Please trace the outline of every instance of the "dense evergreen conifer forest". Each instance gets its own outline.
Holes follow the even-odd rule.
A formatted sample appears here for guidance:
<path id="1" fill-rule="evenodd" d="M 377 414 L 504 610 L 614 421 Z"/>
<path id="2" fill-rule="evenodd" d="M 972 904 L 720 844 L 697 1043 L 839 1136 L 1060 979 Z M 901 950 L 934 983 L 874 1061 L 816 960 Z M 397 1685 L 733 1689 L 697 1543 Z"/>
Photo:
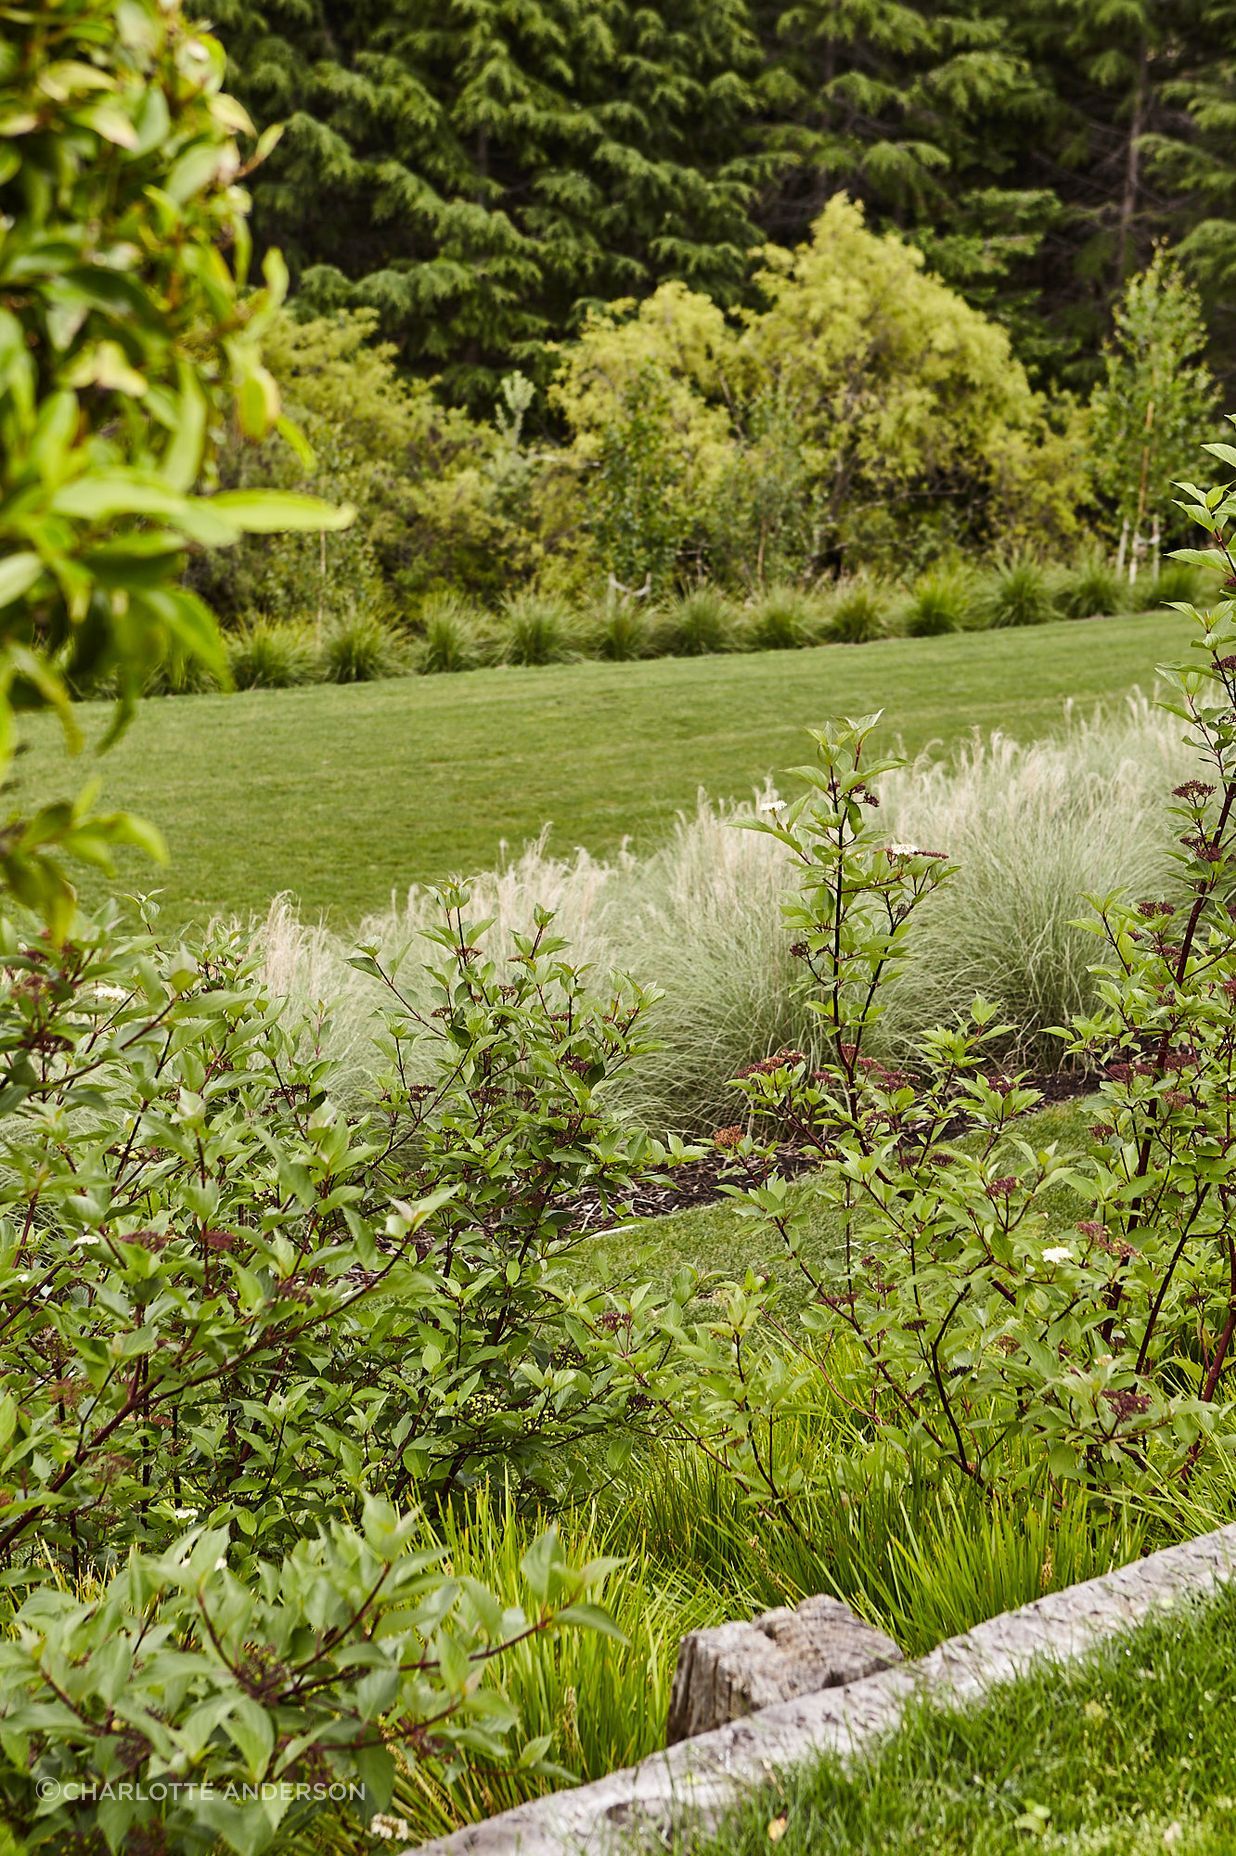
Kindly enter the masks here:
<path id="1" fill-rule="evenodd" d="M 1090 389 L 1119 288 L 1163 240 L 1177 248 L 1202 291 L 1222 374 L 1227 290 L 1236 262 L 1236 7 L 1227 0 L 750 0 L 228 0 L 218 0 L 215 24 L 230 53 L 230 83 L 261 123 L 286 122 L 284 138 L 254 188 L 257 237 L 285 250 L 304 305 L 371 307 L 406 364 L 441 375 L 456 398 L 485 399 L 508 367 L 542 368 L 544 344 L 575 332 L 587 307 L 679 279 L 728 308 L 750 300 L 754 255 L 763 243 L 799 244 L 829 197 L 844 189 L 864 205 L 870 225 L 906 234 L 945 281 L 1008 326 L 1036 384 Z"/>

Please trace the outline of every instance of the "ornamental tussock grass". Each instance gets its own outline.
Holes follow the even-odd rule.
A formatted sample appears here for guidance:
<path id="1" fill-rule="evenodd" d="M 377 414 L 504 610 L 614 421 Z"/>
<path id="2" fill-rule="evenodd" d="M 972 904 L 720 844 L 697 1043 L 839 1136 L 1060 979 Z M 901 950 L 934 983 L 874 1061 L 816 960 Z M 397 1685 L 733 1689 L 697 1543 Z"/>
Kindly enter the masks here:
<path id="1" fill-rule="evenodd" d="M 421 615 L 422 635 L 417 656 L 417 667 L 422 674 L 452 674 L 475 668 L 482 660 L 480 636 L 481 619 L 476 609 L 467 601 L 454 594 L 444 594 L 426 603 Z"/>
<path id="2" fill-rule="evenodd" d="M 912 637 L 936 636 L 964 629 L 972 623 L 977 610 L 973 575 L 963 568 L 940 568 L 926 575 L 916 583 L 904 610 L 903 625 L 906 635 Z"/>
<path id="3" fill-rule="evenodd" d="M 747 646 L 754 650 L 796 649 L 819 641 L 825 630 L 825 613 L 820 600 L 804 589 L 792 585 L 771 586 L 756 596 L 744 614 Z"/>
<path id="4" fill-rule="evenodd" d="M 733 607 L 725 595 L 708 582 L 663 605 L 657 614 L 654 634 L 657 654 L 684 656 L 694 656 L 726 652 L 736 648 L 738 623 Z"/>
<path id="5" fill-rule="evenodd" d="M 1048 1031 L 1090 1001 L 1095 940 L 1081 925 L 1087 896 L 1120 890 L 1155 896 L 1171 879 L 1172 835 L 1162 793 L 1192 768 L 1173 721 L 1136 696 L 1122 710 L 1088 717 L 1069 713 L 1061 737 L 1025 746 L 1002 734 L 974 738 L 949 761 L 921 758 L 886 783 L 883 813 L 891 840 L 947 851 L 957 873 L 916 917 L 914 957 L 894 986 L 878 1033 L 888 1055 L 912 1055 L 923 1028 L 965 1013 L 976 994 L 992 1000 L 1011 1032 L 1004 1053 L 1040 1069 L 1056 1066 L 1059 1047 Z M 785 1046 L 818 1048 L 817 1022 L 806 1006 L 778 906 L 793 877 L 777 841 L 738 827 L 753 808 L 719 808 L 702 797 L 694 813 L 681 816 L 665 845 L 648 855 L 553 857 L 541 838 L 475 882 L 475 908 L 503 933 L 529 924 L 536 903 L 551 908 L 576 957 L 603 971 L 626 971 L 663 990 L 650 1022 L 662 1045 L 618 1085 L 624 1109 L 652 1127 L 705 1132 L 734 1119 L 729 1081 L 741 1067 Z M 345 966 L 349 944 L 278 902 L 257 934 L 271 984 L 304 1005 L 330 1000 L 332 1048 L 343 1052 L 361 1090 L 372 1061 L 368 1026 L 381 1001 L 377 984 Z M 386 912 L 359 925 L 356 940 L 378 945 L 413 992 L 424 956 L 417 938 L 431 917 L 427 893 L 415 887 Z"/>
<path id="6" fill-rule="evenodd" d="M 324 631 L 319 648 L 321 677 L 324 682 L 347 684 L 381 680 L 403 674 L 408 669 L 408 654 L 401 638 L 390 625 L 375 612 L 358 606 L 338 616 Z"/>
<path id="7" fill-rule="evenodd" d="M 833 642 L 853 644 L 869 642 L 886 635 L 889 629 L 889 617 L 897 602 L 892 589 L 863 576 L 856 576 L 838 581 L 829 599 L 825 636 Z"/>
<path id="8" fill-rule="evenodd" d="M 316 648 L 311 627 L 285 622 L 273 622 L 257 616 L 224 636 L 224 642 L 230 674 L 236 689 L 287 688 L 314 680 Z"/>
<path id="9" fill-rule="evenodd" d="M 615 598 L 602 605 L 585 623 L 582 641 L 587 654 L 612 662 L 633 661 L 653 654 L 652 643 L 652 629 L 648 613 L 641 604 L 631 599 Z"/>
<path id="10" fill-rule="evenodd" d="M 1018 1028 L 1010 1052 L 1036 1067 L 1054 1067 L 1057 1045 L 1047 1032 L 1092 999 L 1089 966 L 1098 958 L 1094 936 L 1082 925 L 1088 897 L 1124 889 L 1136 895 L 1160 893 L 1169 881 L 1174 840 L 1163 794 L 1193 768 L 1174 721 L 1137 696 L 1116 717 L 1072 717 L 1065 736 L 1025 747 L 1003 734 L 973 738 L 951 766 L 921 759 L 892 783 L 898 835 L 947 852 L 957 873 L 916 922 L 916 956 L 894 994 L 885 1036 L 911 1050 L 919 1028 L 955 1016 L 978 993 L 997 1003 L 1002 1018 Z"/>
<path id="11" fill-rule="evenodd" d="M 527 667 L 567 661 L 578 654 L 574 619 L 569 606 L 553 595 L 530 591 L 513 596 L 505 603 L 499 616 L 501 662 Z"/>
<path id="12" fill-rule="evenodd" d="M 1059 569 L 1053 577 L 1054 604 L 1061 616 L 1073 619 L 1112 615 L 1128 609 L 1133 602 L 1133 595 L 1126 579 L 1121 576 L 1112 562 L 1101 553 L 1089 553 L 1070 566 Z"/>
<path id="13" fill-rule="evenodd" d="M 1054 616 L 1052 581 L 1047 568 L 1035 558 L 1023 554 L 996 567 L 983 581 L 979 602 L 987 624 L 991 628 L 1015 627 L 1045 623 Z"/>

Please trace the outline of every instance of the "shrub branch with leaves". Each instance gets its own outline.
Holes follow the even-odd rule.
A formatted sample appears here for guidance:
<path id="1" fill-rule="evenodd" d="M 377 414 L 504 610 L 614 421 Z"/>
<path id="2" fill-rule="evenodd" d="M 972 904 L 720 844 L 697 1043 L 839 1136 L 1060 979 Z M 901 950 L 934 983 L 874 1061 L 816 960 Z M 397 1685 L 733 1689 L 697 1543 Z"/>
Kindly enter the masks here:
<path id="1" fill-rule="evenodd" d="M 186 1783 L 306 1775 L 320 1754 L 335 1777 L 363 1780 L 372 1810 L 388 1744 L 499 1760 L 515 1724 L 494 1689 L 475 1680 L 498 1649 L 536 1629 L 605 1622 L 582 1598 L 609 1567 L 568 1568 L 551 1533 L 528 1550 L 529 1618 L 510 1618 L 481 1590 L 451 1581 L 425 1547 L 417 1512 L 496 1466 L 527 1484 L 545 1483 L 567 1445 L 618 1441 L 629 1416 L 630 1387 L 589 1342 L 606 1301 L 568 1266 L 584 1191 L 620 1219 L 624 1192 L 664 1151 L 610 1125 L 604 1086 L 638 1050 L 645 996 L 633 989 L 592 1000 L 543 917 L 535 933 L 488 957 L 464 894 L 444 897 L 438 1007 L 392 1014 L 392 1080 L 380 1114 L 355 1125 L 336 1109 L 314 1026 L 285 1025 L 227 937 L 195 956 L 145 935 L 124 940 L 114 919 L 70 942 L 7 934 L 0 955 L 0 1561 L 19 1602 L 1 1658 L 9 1672 L 0 1717 L 10 1802 L 24 1818 L 37 1779 L 186 1776 Z M 98 1815 L 64 1800 L 30 1820 L 50 1840 L 95 1821 L 114 1849 L 158 1804 Z M 278 1819 L 253 1812 L 203 1818 L 237 1850 L 265 1848 Z M 176 1808 L 160 1821 L 170 1849 L 196 1847 Z"/>
<path id="2" fill-rule="evenodd" d="M 226 668 L 211 614 L 179 580 L 190 549 L 229 546 L 247 532 L 346 526 L 351 512 L 297 494 L 250 490 L 207 495 L 221 433 L 234 417 L 245 434 L 258 439 L 280 422 L 277 391 L 260 358 L 260 339 L 287 286 L 278 256 L 267 257 L 263 288 L 250 289 L 244 176 L 269 146 L 222 88 L 225 57 L 217 41 L 191 27 L 179 8 L 146 0 L 74 0 L 68 5 L 0 6 L 0 773 L 11 762 L 15 713 L 55 708 L 72 746 L 80 739 L 68 696 L 72 685 L 106 675 L 120 689 L 119 728 L 152 671 L 167 656 L 199 661 L 226 682 Z M 107 864 L 112 843 L 136 839 L 155 849 L 158 836 L 129 819 L 92 816 L 83 801 L 48 806 L 32 820 L 11 819 L 0 836 L 0 876 L 12 892 L 65 928 L 74 894 L 57 851 Z"/>

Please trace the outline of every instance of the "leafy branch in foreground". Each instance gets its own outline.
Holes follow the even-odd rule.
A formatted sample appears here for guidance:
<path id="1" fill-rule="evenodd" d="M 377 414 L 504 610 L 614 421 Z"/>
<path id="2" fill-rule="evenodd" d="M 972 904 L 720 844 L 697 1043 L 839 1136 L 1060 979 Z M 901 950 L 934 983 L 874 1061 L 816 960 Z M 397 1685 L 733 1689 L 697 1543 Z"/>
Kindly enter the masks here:
<path id="1" fill-rule="evenodd" d="M 347 525 L 352 513 L 296 494 L 249 491 L 208 495 L 221 436 L 232 419 L 254 440 L 281 424 L 277 389 L 260 360 L 260 340 L 284 294 L 287 276 L 277 254 L 267 257 L 263 287 L 251 289 L 245 177 L 270 146 L 222 87 L 225 57 L 217 41 L 192 27 L 178 6 L 143 0 L 73 0 L 71 5 L 0 6 L 0 775 L 12 763 L 15 716 L 29 710 L 55 709 L 71 746 L 80 744 L 70 690 L 107 676 L 121 693 L 112 734 L 124 724 L 148 676 L 166 656 L 201 661 L 226 683 L 226 667 L 212 616 L 180 580 L 189 549 L 230 546 L 245 533 Z M 108 865 L 114 844 L 135 841 L 157 851 L 157 833 L 128 819 L 91 815 L 88 797 L 8 821 L 0 835 L 0 881 L 63 934 L 72 913 L 73 892 L 58 852 Z"/>

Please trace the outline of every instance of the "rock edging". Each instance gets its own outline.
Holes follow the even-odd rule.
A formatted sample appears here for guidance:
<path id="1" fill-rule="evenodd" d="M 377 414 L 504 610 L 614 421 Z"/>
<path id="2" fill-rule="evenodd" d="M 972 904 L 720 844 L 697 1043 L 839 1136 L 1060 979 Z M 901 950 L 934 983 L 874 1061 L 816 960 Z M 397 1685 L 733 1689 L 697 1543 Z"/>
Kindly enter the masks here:
<path id="1" fill-rule="evenodd" d="M 1042 1657 L 1070 1662 L 1179 1599 L 1206 1596 L 1236 1573 L 1236 1523 L 991 1619 L 912 1663 L 901 1664 L 846 1685 L 772 1706 L 669 1748 L 602 1779 L 525 1804 L 421 1846 L 418 1856 L 612 1856 L 617 1847 L 664 1849 L 686 1833 L 704 1834 L 778 1771 L 826 1753 L 853 1758 L 897 1725 L 911 1699 L 978 1700 L 990 1689 L 1023 1673 Z"/>

